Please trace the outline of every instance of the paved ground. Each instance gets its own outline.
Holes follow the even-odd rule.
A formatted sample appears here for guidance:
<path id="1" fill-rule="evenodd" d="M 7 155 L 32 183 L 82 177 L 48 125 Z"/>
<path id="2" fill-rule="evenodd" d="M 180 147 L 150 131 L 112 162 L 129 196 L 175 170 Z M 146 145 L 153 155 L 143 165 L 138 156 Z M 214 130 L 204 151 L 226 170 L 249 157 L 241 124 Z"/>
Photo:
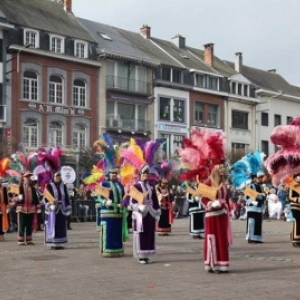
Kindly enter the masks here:
<path id="1" fill-rule="evenodd" d="M 109 300 L 146 299 L 166 300 L 233 299 L 272 299 L 276 297 L 289 300 L 300 299 L 300 248 L 294 248 L 289 241 L 289 231 L 292 224 L 281 221 L 264 222 L 264 244 L 249 244 L 244 241 L 245 221 L 233 221 L 234 243 L 231 249 L 231 272 L 227 274 L 211 274 L 204 272 L 202 254 L 203 240 L 193 240 L 187 233 L 188 219 L 179 219 L 174 222 L 172 236 L 157 238 L 158 251 L 154 259 L 155 263 L 148 265 L 140 265 L 132 257 L 132 251 L 131 240 L 125 243 L 125 258 L 103 258 L 98 255 L 98 236 L 93 223 L 73 223 L 73 231 L 69 231 L 69 241 L 68 248 L 64 250 L 47 250 L 43 244 L 43 233 L 37 233 L 34 237 L 36 246 L 17 246 L 15 234 L 6 234 L 6 241 L 0 244 L 0 267 L 1 273 L 0 300 L 96 300 L 105 299 Z"/>

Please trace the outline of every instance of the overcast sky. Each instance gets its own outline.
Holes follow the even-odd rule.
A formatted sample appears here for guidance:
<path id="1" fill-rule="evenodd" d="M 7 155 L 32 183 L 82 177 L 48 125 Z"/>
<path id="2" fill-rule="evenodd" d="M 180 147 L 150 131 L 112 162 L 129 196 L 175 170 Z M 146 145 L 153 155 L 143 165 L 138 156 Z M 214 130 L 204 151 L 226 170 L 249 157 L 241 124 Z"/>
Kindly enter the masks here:
<path id="1" fill-rule="evenodd" d="M 235 53 L 242 52 L 244 65 L 266 70 L 275 69 L 289 82 L 294 85 L 300 86 L 300 0 L 73 0 L 73 11 L 76 16 L 121 28 L 130 31 L 139 32 L 140 27 L 144 24 L 150 25 L 152 36 L 166 40 L 170 40 L 175 34 L 180 34 L 186 38 L 186 43 L 190 46 L 202 49 L 204 44 L 211 42 L 215 44 L 215 53 L 219 58 L 234 61 Z"/>

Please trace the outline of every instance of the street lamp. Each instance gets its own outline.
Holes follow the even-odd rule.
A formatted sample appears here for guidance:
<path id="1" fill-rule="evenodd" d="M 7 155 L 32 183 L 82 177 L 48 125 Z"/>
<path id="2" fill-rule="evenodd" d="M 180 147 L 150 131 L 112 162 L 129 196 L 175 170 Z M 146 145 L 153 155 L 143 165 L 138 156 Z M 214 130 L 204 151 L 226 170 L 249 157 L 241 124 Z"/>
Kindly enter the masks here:
<path id="1" fill-rule="evenodd" d="M 25 46 L 18 50 L 17 55 L 17 73 L 19 73 L 20 65 L 20 52 L 21 52 L 25 49 L 30 47 L 34 45 L 31 43 L 29 43 L 25 45 Z"/>

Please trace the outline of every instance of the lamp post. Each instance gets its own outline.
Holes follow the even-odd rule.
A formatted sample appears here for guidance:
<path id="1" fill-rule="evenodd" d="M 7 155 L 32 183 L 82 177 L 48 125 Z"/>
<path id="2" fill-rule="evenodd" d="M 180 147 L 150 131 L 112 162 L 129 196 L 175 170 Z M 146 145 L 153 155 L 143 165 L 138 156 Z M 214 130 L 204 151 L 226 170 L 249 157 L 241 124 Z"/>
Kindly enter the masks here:
<path id="1" fill-rule="evenodd" d="M 76 181 L 76 187 L 78 186 L 79 182 L 79 160 L 80 152 L 78 148 L 77 149 L 77 145 L 74 145 L 73 147 L 74 151 L 73 154 L 74 152 L 75 162 L 75 168 L 76 178 L 75 183 Z"/>
<path id="2" fill-rule="evenodd" d="M 20 65 L 20 54 L 23 50 L 32 46 L 34 45 L 31 43 L 26 44 L 25 46 L 18 50 L 17 55 L 17 73 L 19 73 Z"/>

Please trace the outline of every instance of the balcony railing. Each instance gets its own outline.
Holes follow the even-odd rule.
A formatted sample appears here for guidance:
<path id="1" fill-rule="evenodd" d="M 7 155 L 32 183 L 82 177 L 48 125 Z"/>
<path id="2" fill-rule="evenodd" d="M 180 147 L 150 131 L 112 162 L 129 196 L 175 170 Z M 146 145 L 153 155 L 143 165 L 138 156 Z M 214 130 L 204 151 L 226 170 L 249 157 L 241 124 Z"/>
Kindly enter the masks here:
<path id="1" fill-rule="evenodd" d="M 120 90 L 134 92 L 142 94 L 150 94 L 150 85 L 147 81 L 139 80 L 132 79 L 123 77 L 113 76 L 112 77 L 111 75 L 106 77 L 107 81 L 107 88 L 110 89 Z"/>
<path id="2" fill-rule="evenodd" d="M 149 125 L 149 121 L 140 119 L 133 119 L 123 118 L 116 116 L 114 116 L 110 115 L 106 117 L 106 127 L 110 129 L 113 129 L 131 132 L 147 132 L 150 130 Z"/>

